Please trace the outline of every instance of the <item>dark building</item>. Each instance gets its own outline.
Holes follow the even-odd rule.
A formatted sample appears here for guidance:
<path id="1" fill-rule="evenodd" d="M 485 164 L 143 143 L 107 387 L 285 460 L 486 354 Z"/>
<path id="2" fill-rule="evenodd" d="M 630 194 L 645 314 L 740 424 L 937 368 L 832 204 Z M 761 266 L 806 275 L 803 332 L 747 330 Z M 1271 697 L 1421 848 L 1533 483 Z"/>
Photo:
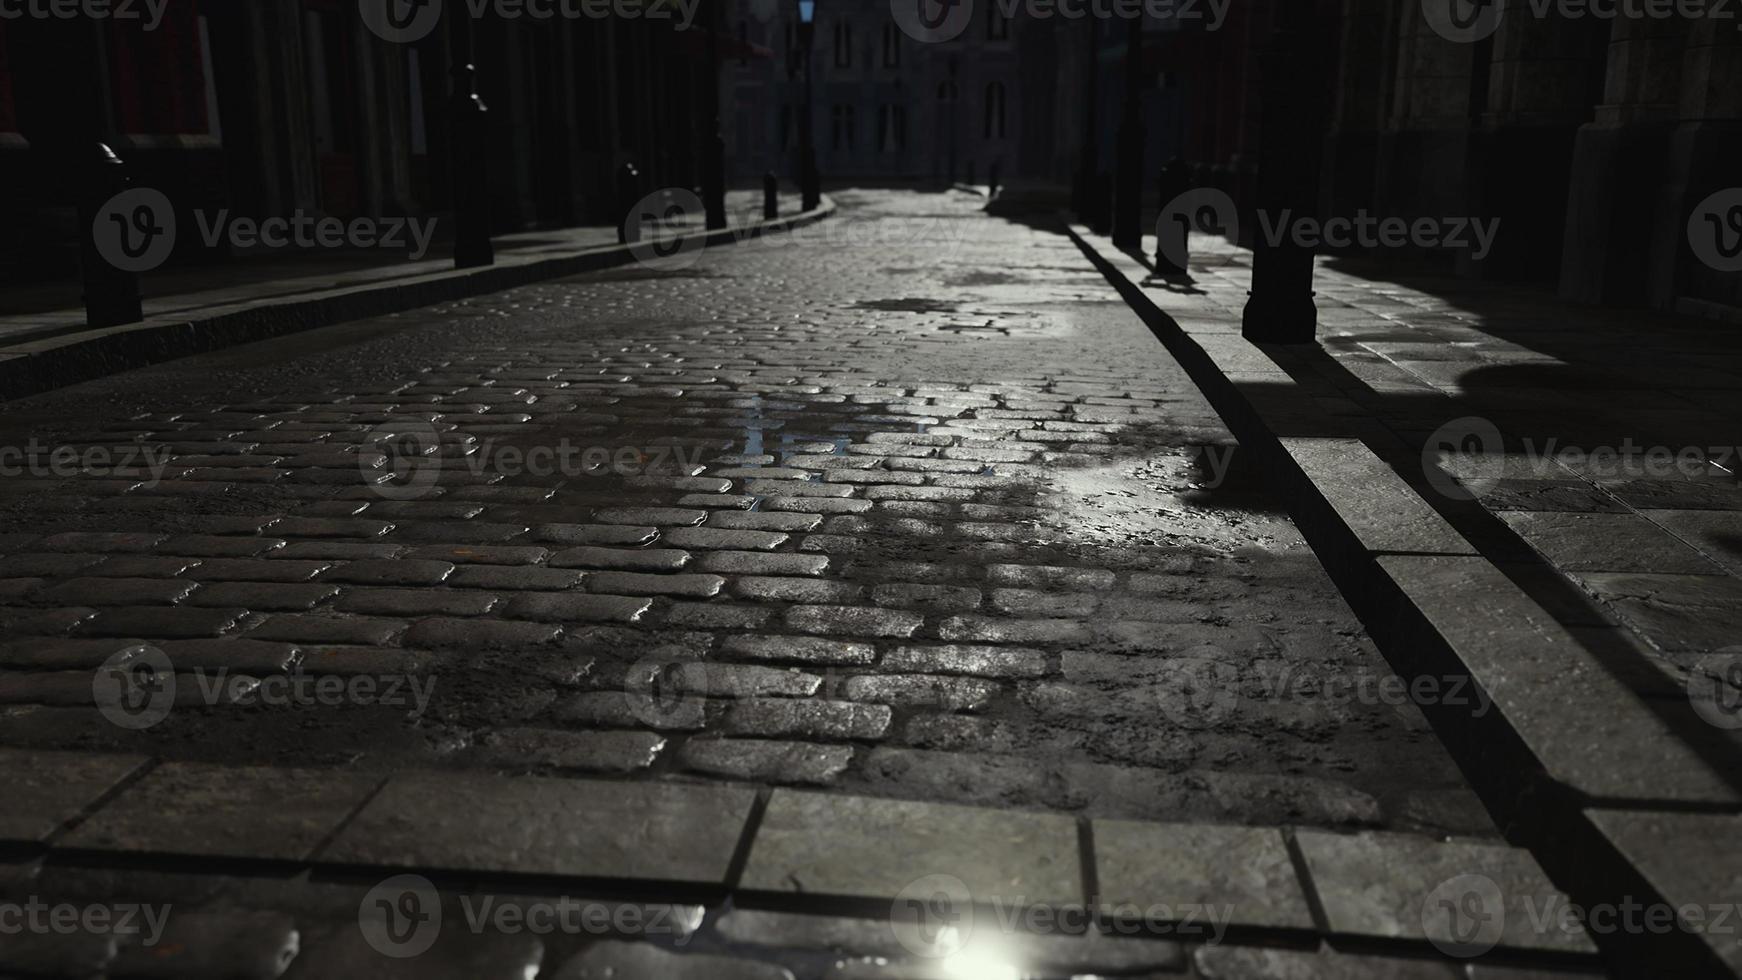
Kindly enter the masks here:
<path id="1" fill-rule="evenodd" d="M 419 37 L 391 41 L 370 28 L 356 0 L 169 0 L 161 24 L 126 19 L 0 20 L 0 220 L 0 266 L 27 278 L 69 273 L 77 259 L 72 207 L 96 142 L 108 144 L 125 163 L 134 184 L 164 191 L 179 211 L 228 209 L 242 217 L 309 213 L 344 217 L 442 213 L 452 208 L 450 110 L 455 32 L 469 27 L 480 93 L 490 109 L 488 160 L 493 223 L 498 232 L 613 220 L 615 168 L 633 160 L 650 186 L 695 184 L 707 100 L 712 97 L 708 34 L 670 19 L 502 16 L 492 13 L 471 23 L 466 2 L 450 3 Z M 181 236 L 182 250 L 198 247 L 197 236 Z"/>

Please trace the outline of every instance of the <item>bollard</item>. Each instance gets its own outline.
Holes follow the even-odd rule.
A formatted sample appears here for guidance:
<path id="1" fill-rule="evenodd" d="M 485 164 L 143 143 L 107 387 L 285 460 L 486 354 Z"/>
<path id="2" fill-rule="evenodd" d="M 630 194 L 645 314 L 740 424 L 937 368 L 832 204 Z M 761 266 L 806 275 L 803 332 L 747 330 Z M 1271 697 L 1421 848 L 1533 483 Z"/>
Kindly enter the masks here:
<path id="1" fill-rule="evenodd" d="M 80 257 L 84 298 L 89 327 L 105 327 L 138 322 L 144 319 L 138 274 L 114 267 L 103 255 L 97 244 L 98 216 L 109 200 L 130 186 L 124 162 L 105 144 L 97 143 L 84 164 L 79 196 L 78 218 L 81 232 Z"/>
<path id="2" fill-rule="evenodd" d="M 641 184 L 640 173 L 633 163 L 626 162 L 619 169 L 617 174 L 616 201 L 618 240 L 620 244 L 632 244 L 629 224 L 633 210 L 637 205 L 641 197 Z"/>
<path id="3" fill-rule="evenodd" d="M 1104 171 L 1097 175 L 1093 185 L 1089 190 L 1090 213 L 1089 224 L 1092 231 L 1099 235 L 1105 235 L 1109 232 L 1112 204 L 1112 183 L 1110 175 Z"/>
<path id="4" fill-rule="evenodd" d="M 988 177 L 989 184 L 988 201 L 995 199 L 998 193 L 1000 184 L 1000 161 L 995 161 L 989 166 Z"/>
<path id="5" fill-rule="evenodd" d="M 803 153 L 801 180 L 801 211 L 808 212 L 820 209 L 820 175 L 817 165 L 814 150 L 808 149 Z"/>
<path id="6" fill-rule="evenodd" d="M 703 166 L 702 193 L 706 229 L 712 231 L 727 228 L 725 198 L 725 169 L 724 158 L 725 150 L 723 138 L 716 132 L 709 140 Z"/>
<path id="7" fill-rule="evenodd" d="M 763 182 L 763 216 L 765 220 L 773 220 L 779 217 L 778 182 L 776 175 L 772 171 L 764 173 Z"/>
<path id="8" fill-rule="evenodd" d="M 1170 203 L 1192 188 L 1190 169 L 1181 158 L 1175 156 L 1161 170 L 1158 186 L 1161 216 L 1157 223 L 1157 249 L 1155 259 L 1155 271 L 1157 275 L 1167 276 L 1184 275 L 1188 271 L 1185 261 L 1188 252 L 1190 215 L 1177 215 L 1170 221 L 1167 210 Z M 1177 261 L 1169 255 L 1179 257 Z"/>
<path id="9" fill-rule="evenodd" d="M 488 143 L 488 110 L 476 90 L 476 70 L 472 64 L 461 64 L 454 68 L 453 133 L 453 188 L 455 219 L 454 264 L 461 269 L 494 265 L 494 252 L 491 236 L 486 158 Z"/>
<path id="10" fill-rule="evenodd" d="M 967 162 L 966 179 L 966 184 L 971 187 L 976 185 L 976 162 L 971 160 Z"/>

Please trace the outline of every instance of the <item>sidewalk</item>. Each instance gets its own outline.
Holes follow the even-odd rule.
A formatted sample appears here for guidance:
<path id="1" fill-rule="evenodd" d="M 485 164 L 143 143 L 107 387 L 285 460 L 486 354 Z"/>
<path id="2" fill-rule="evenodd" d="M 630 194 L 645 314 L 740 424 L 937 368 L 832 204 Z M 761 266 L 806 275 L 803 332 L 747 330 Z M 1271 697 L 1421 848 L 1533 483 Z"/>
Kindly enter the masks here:
<path id="1" fill-rule="evenodd" d="M 1430 718 L 1513 841 L 1530 845 L 1553 878 L 1585 904 L 1629 890 L 1654 891 L 1666 901 L 1736 901 L 1738 862 L 1729 849 L 1693 854 L 1690 842 L 1742 830 L 1737 778 L 1742 622 L 1742 501 L 1733 448 L 1742 408 L 1742 338 L 1723 324 L 1664 315 L 1573 308 L 1541 293 L 1446 278 L 1387 279 L 1356 264 L 1322 259 L 1316 279 L 1320 345 L 1262 348 L 1239 337 L 1252 257 L 1220 240 L 1194 236 L 1191 282 L 1157 280 L 1150 268 L 1078 226 L 1076 236 L 1195 377 L 1243 443 L 1265 454 L 1273 479 L 1290 487 L 1293 513 L 1398 672 L 1407 678 L 1454 663 L 1493 698 L 1497 719 L 1429 708 Z M 1737 970 L 1742 953 L 1732 937 L 1698 936 L 1707 954 Z"/>
<path id="2" fill-rule="evenodd" d="M 634 261 L 632 250 L 618 243 L 614 227 L 583 226 L 496 236 L 496 265 L 479 269 L 454 270 L 450 242 L 437 242 L 427 258 L 383 263 L 381 253 L 356 250 L 294 252 L 283 256 L 241 258 L 228 264 L 163 270 L 141 276 L 145 320 L 104 330 L 88 328 L 77 282 L 49 284 L 9 294 L 9 312 L 0 316 L 0 402 L 140 365 L 337 322 L 388 313 Z M 728 241 L 762 230 L 761 191 L 728 191 Z M 831 210 L 827 200 L 817 213 L 801 214 L 798 194 L 782 194 L 779 228 L 814 221 Z M 700 234 L 703 215 L 687 213 L 660 228 L 664 234 Z"/>

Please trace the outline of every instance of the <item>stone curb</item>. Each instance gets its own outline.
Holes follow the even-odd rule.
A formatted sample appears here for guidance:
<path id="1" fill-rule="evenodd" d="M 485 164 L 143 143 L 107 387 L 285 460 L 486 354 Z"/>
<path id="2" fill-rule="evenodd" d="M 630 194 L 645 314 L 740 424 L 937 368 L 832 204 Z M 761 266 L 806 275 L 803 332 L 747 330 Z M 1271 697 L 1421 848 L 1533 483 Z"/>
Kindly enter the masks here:
<path id="1" fill-rule="evenodd" d="M 1585 909 L 1634 901 L 1682 904 L 1692 899 L 1663 878 L 1642 873 L 1624 844 L 1594 815 L 1617 811 L 1735 813 L 1742 805 L 1736 782 L 1722 769 L 1720 746 L 1688 744 L 1666 716 L 1682 705 L 1645 703 L 1462 535 L 1360 438 L 1309 435 L 1352 431 L 1350 419 L 1336 419 L 1266 351 L 1218 323 L 1183 327 L 1140 286 L 1150 268 L 1066 217 L 1070 236 L 1188 372 L 1245 448 L 1256 454 L 1269 482 L 1393 669 L 1407 681 L 1463 678 L 1472 693 L 1461 705 L 1439 700 L 1420 706 L 1482 800 L 1512 840 L 1528 849 Z M 1611 965 L 1660 973 L 1669 965 L 1741 977 L 1740 957 L 1719 951 L 1717 938 L 1676 928 L 1669 936 L 1600 935 L 1597 942 Z"/>
<path id="2" fill-rule="evenodd" d="M 165 315 L 122 326 L 56 334 L 0 347 L 0 403 L 151 364 L 355 320 L 364 319 L 497 292 L 541 281 L 627 265 L 636 260 L 629 245 L 606 245 L 557 256 L 523 260 L 507 254 L 491 267 L 448 271 L 390 282 L 344 287 L 258 303 L 238 303 L 210 308 L 195 319 Z M 807 226 L 833 215 L 837 205 L 825 196 L 819 209 L 714 232 L 699 231 L 673 238 L 680 248 L 698 241 L 707 246 L 728 244 Z"/>
<path id="3" fill-rule="evenodd" d="M 0 773 L 14 790 L 0 805 L 0 849 L 99 866 L 114 865 L 174 873 L 270 873 L 309 869 L 351 880 L 413 873 L 467 887 L 505 886 L 530 893 L 578 886 L 601 896 L 684 902 L 730 899 L 737 908 L 893 922 L 903 908 L 932 911 L 940 894 L 980 923 L 1054 938 L 1094 931 L 1191 943 L 1238 939 L 1300 946 L 1326 939 L 1388 947 L 1432 958 L 1449 938 L 1429 929 L 1430 898 L 1444 868 L 1472 868 L 1514 888 L 1507 902 L 1563 900 L 1526 851 L 1497 844 L 1444 842 L 1412 835 L 1080 819 L 1065 815 L 710 783 L 626 782 L 431 770 L 393 774 L 175 762 L 77 752 L 0 749 Z M 1526 915 L 1513 914 L 1507 931 L 1493 938 L 1497 955 L 1537 965 L 1590 965 L 1591 943 L 1579 932 L 1535 931 Z"/>

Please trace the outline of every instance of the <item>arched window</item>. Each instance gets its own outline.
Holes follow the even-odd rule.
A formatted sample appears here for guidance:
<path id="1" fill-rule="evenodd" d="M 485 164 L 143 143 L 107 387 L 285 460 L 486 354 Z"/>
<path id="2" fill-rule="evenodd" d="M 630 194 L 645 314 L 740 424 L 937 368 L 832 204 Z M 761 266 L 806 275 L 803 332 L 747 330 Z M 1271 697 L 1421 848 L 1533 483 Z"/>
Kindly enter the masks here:
<path id="1" fill-rule="evenodd" d="M 988 84 L 985 91 L 984 124 L 983 137 L 989 139 L 1003 139 L 1006 133 L 1005 118 L 1005 96 L 1004 87 L 1001 82 L 994 81 Z"/>
<path id="2" fill-rule="evenodd" d="M 844 19 L 837 19 L 834 26 L 834 63 L 836 68 L 849 68 L 851 64 L 852 30 L 850 22 Z"/>
<path id="3" fill-rule="evenodd" d="M 901 50 L 900 41 L 901 33 L 894 23 L 884 25 L 882 37 L 882 63 L 885 68 L 899 68 Z"/>

